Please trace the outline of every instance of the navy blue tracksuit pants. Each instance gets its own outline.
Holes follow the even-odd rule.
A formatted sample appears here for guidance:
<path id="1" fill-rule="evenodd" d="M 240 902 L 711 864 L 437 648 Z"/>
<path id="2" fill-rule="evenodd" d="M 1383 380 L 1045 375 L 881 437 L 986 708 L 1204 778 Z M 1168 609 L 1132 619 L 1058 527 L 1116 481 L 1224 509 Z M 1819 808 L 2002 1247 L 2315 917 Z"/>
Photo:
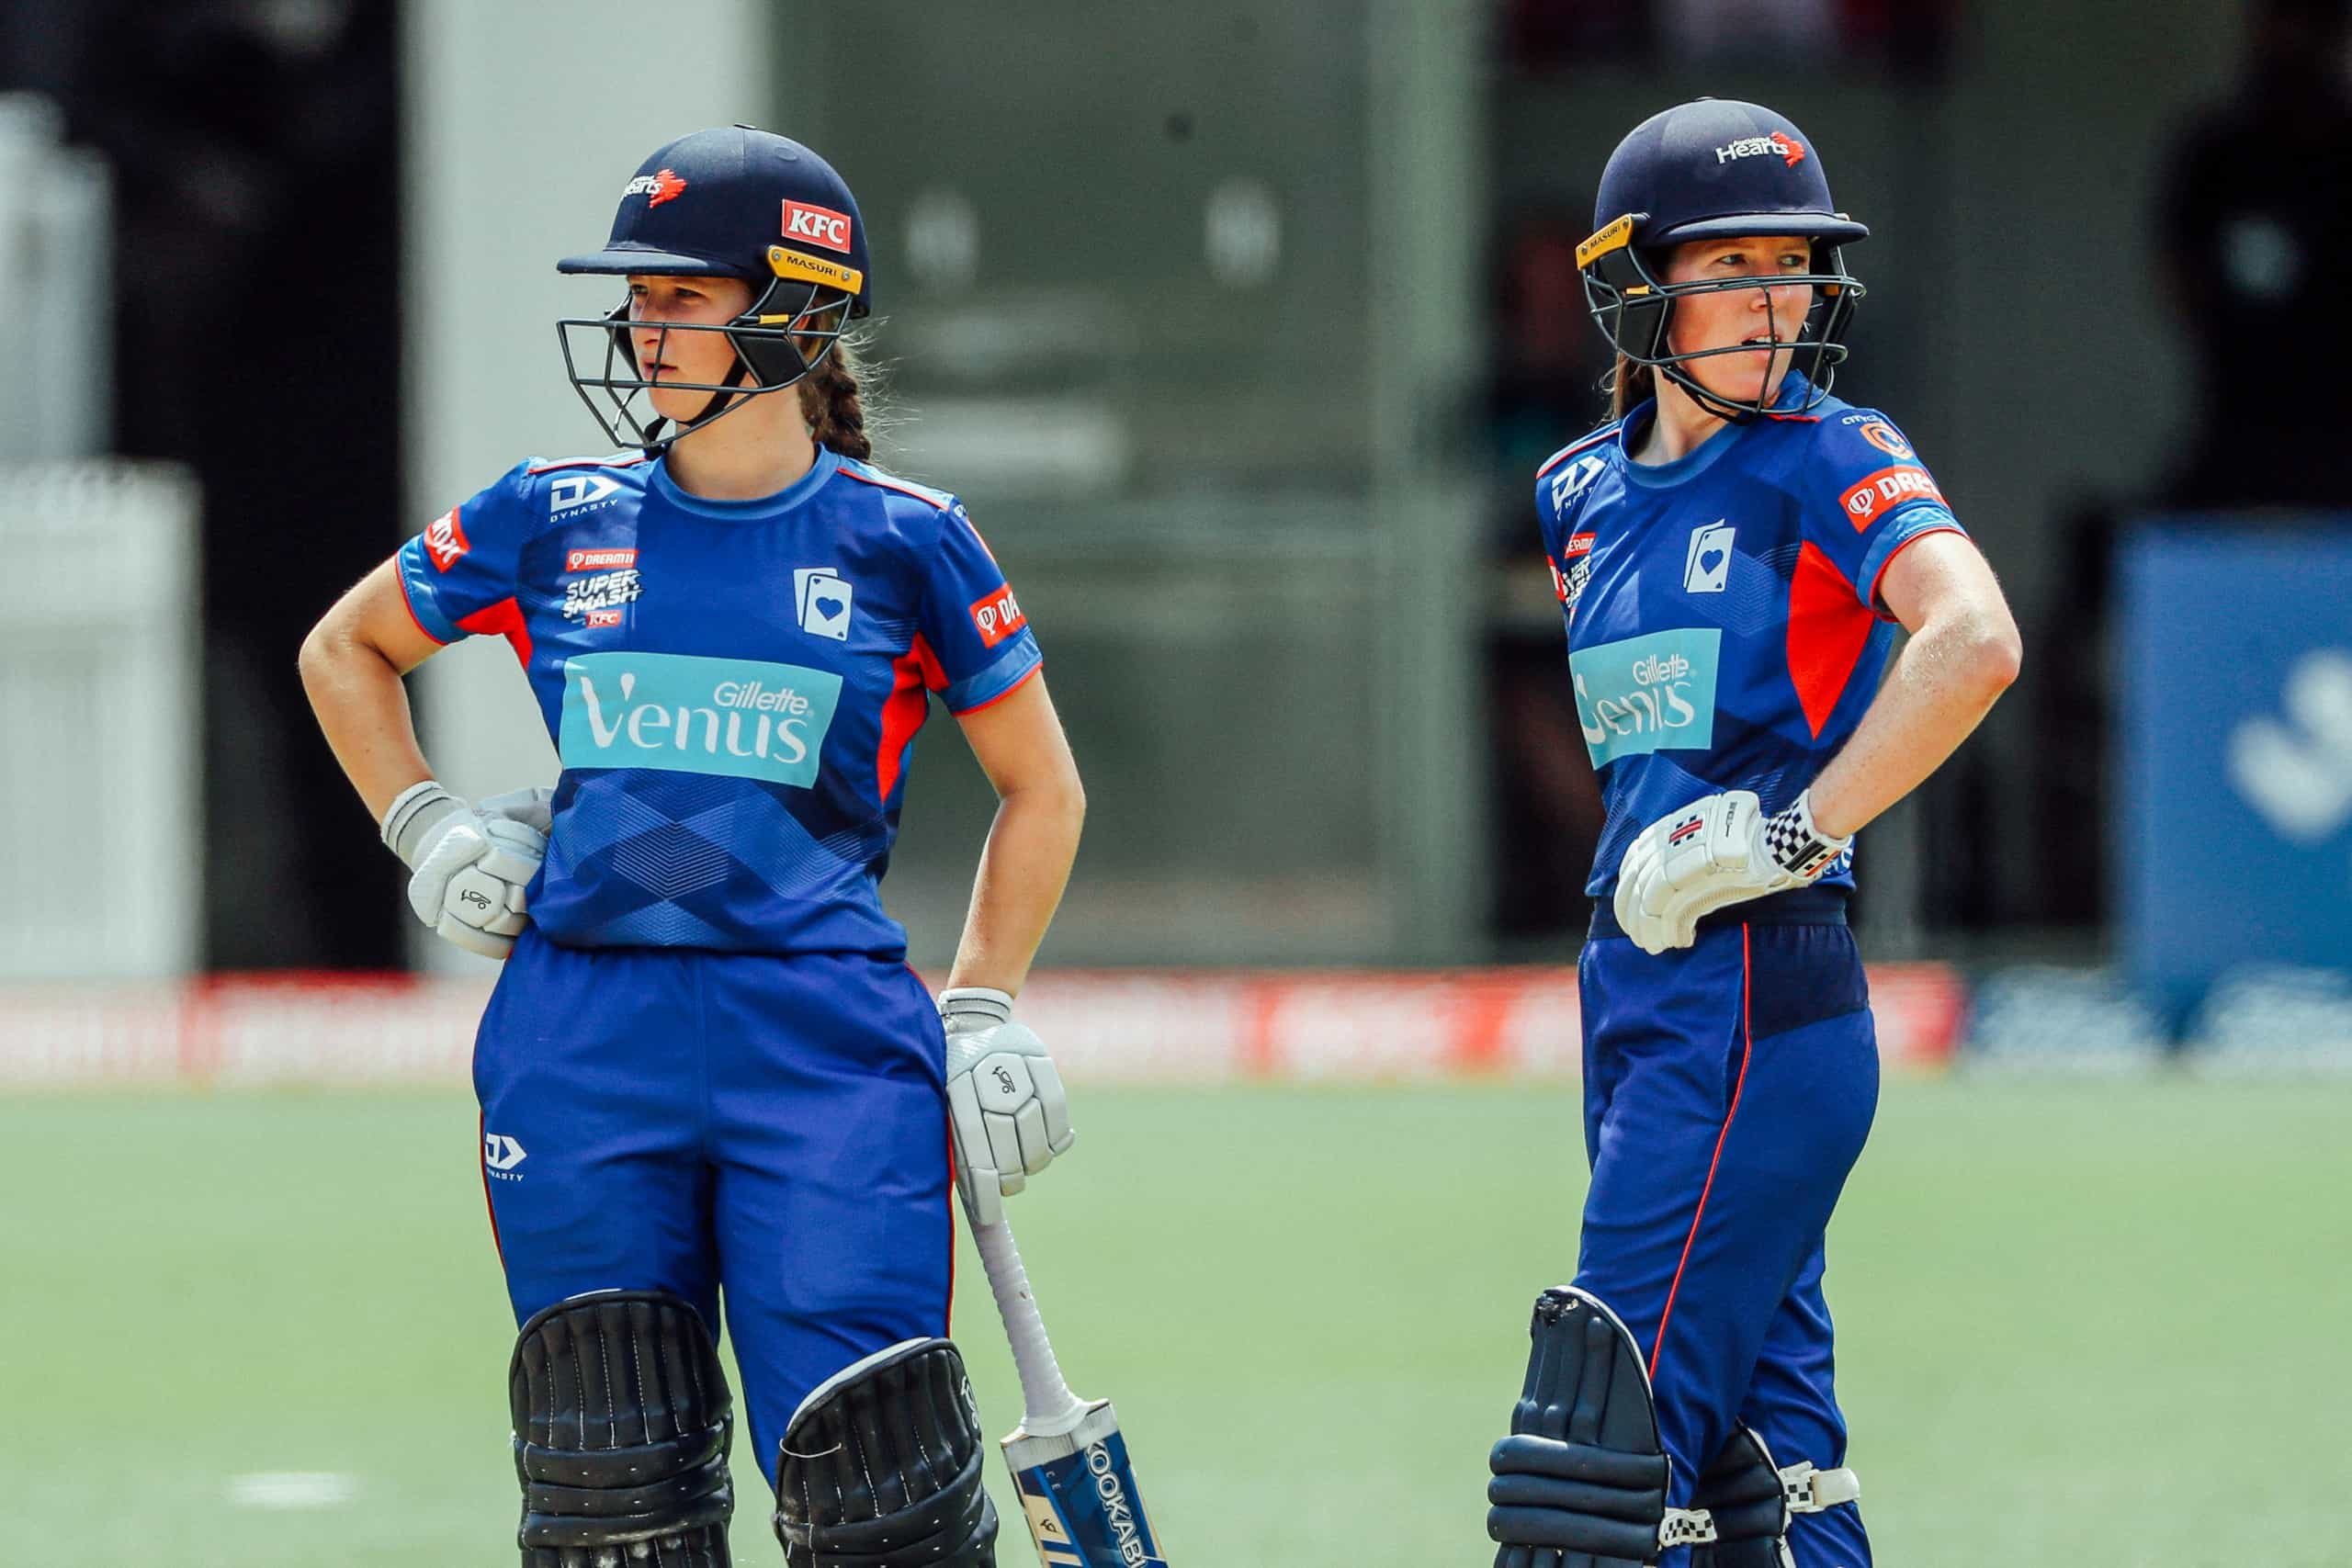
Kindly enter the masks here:
<path id="1" fill-rule="evenodd" d="M 1691 948 L 1647 955 L 1602 915 L 1580 958 L 1587 1147 L 1593 1172 L 1583 1217 L 1576 1284 L 1606 1301 L 1630 1328 L 1651 1369 L 1662 1437 L 1671 1461 L 1670 1505 L 1688 1507 L 1692 1480 L 1740 1422 L 1758 1432 L 1781 1466 L 1805 1459 L 1825 1469 L 1844 1463 L 1847 1431 L 1833 1393 L 1832 1329 L 1823 1293 L 1825 1228 L 1874 1116 L 1880 1074 L 1866 984 L 1851 931 L 1840 923 L 1711 923 Z M 1795 1518 L 1791 1540 L 1798 1568 L 1870 1568 L 1871 1556 L 1857 1506 L 1848 1504 Z M 1664 1556 L 1666 1568 L 1687 1562 L 1680 1549 Z"/>
<path id="2" fill-rule="evenodd" d="M 485 1185 L 516 1323 L 571 1294 L 607 1288 L 667 1289 L 694 1304 L 718 1337 L 721 1298 L 744 1385 L 740 1392 L 761 1468 L 774 1482 L 777 1444 L 792 1412 L 816 1384 L 853 1361 L 906 1338 L 947 1333 L 952 1268 L 951 1155 L 944 1086 L 944 1036 L 932 998 L 905 964 L 854 953 L 752 954 L 663 948 L 569 949 L 548 942 L 532 926 L 515 942 L 478 1033 L 473 1076 L 483 1115 Z"/>

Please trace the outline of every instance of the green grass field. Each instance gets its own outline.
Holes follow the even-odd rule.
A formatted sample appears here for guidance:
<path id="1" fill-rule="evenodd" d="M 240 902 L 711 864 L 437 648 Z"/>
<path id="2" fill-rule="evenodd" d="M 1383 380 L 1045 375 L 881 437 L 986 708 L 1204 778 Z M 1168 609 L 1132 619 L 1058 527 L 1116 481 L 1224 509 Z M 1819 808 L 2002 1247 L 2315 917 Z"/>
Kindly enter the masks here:
<path id="1" fill-rule="evenodd" d="M 2352 1562 L 2333 1512 L 2352 1483 L 2344 1418 L 2352 1384 L 2352 1087 L 1894 1080 L 1832 1235 L 1829 1295 L 1841 1325 L 1840 1380 L 1880 1562 L 1891 1568 L 2240 1568 Z M 473 1165 L 474 1110 L 461 1096 L 335 1094 L 0 1100 L 0 1472 L 7 1499 L 0 1560 L 54 1568 L 509 1565 L 516 1495 L 507 1456 L 503 1371 L 511 1336 Z M 1476 1085 L 1373 1090 L 1078 1091 L 1079 1150 L 1013 1207 L 1041 1301 L 1080 1391 L 1116 1398 L 1152 1510 L 1178 1568 L 1484 1565 L 1483 1458 L 1516 1393 L 1532 1292 L 1570 1272 L 1582 1167 L 1573 1089 Z M 1009 1429 L 1019 1404 L 976 1260 L 966 1252 L 957 1321 L 989 1426 Z M 779 1562 L 752 1456 L 741 1454 L 738 1560 Z M 324 1472 L 348 1481 L 275 1507 L 240 1492 L 239 1476 Z M 1008 1510 L 1007 1568 L 1031 1561 L 1015 1511 Z"/>

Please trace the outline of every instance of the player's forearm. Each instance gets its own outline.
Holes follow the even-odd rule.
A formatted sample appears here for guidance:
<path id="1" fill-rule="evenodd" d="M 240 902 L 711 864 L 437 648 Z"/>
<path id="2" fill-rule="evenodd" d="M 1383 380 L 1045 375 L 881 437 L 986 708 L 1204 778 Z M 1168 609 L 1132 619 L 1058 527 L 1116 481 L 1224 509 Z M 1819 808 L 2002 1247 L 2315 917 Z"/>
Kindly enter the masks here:
<path id="1" fill-rule="evenodd" d="M 328 744 L 373 818 L 379 821 L 394 798 L 405 788 L 432 775 L 418 742 L 401 674 L 379 650 L 323 624 L 304 641 L 298 663 L 307 695 Z"/>
<path id="2" fill-rule="evenodd" d="M 1829 762 L 1810 786 L 1810 804 L 1816 827 L 1834 837 L 1847 836 L 1877 817 L 1930 775 L 1973 730 L 2018 672 L 2021 650 L 2015 628 L 2005 615 L 1973 612 L 1930 623 L 1910 638 L 1849 743 Z"/>
<path id="3" fill-rule="evenodd" d="M 948 985 L 989 987 L 1017 996 L 1064 891 L 1080 839 L 1084 812 L 1084 795 L 1074 774 L 1065 780 L 1023 787 L 1002 797 L 982 856 L 965 927 Z"/>

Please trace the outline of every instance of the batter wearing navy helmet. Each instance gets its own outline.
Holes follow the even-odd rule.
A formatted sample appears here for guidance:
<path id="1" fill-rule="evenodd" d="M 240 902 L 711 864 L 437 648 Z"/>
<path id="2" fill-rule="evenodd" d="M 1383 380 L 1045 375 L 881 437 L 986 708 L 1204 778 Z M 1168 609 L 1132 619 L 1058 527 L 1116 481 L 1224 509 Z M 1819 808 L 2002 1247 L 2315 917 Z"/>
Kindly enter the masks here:
<path id="1" fill-rule="evenodd" d="M 998 1521 L 980 1483 L 981 1435 L 949 1326 L 953 1182 L 982 1220 L 1073 1142 L 1062 1084 L 1042 1043 L 1010 1015 L 1074 858 L 1083 798 L 1024 615 L 959 500 L 875 468 L 847 327 L 872 309 L 868 231 L 849 188 L 823 158 L 786 138 L 740 126 L 700 131 L 660 148 L 624 186 L 607 244 L 559 268 L 626 282 L 616 305 L 559 323 L 570 379 L 622 452 L 521 465 L 435 521 L 331 609 L 304 644 L 301 668 L 322 728 L 391 849 L 412 868 L 411 905 L 444 938 L 504 962 L 475 1045 L 484 1181 L 519 1335 L 509 1379 L 525 1568 L 727 1564 L 733 1398 L 716 1355 L 722 1303 L 741 1371 L 750 1437 L 778 1495 L 775 1524 L 789 1563 L 989 1565 Z M 914 737 L 937 693 L 1001 797 L 947 987 L 935 1001 L 904 963 L 905 933 L 879 902 Z M 450 641 L 488 633 L 512 644 L 563 764 L 557 786 L 468 803 L 436 784 L 412 729 L 401 677 Z"/>
<path id="2" fill-rule="evenodd" d="M 1608 160 L 1580 262 L 1590 311 L 1615 352 L 1610 421 L 1542 466 L 1534 500 L 1567 637 L 1574 699 L 1608 812 L 1588 890 L 1596 903 L 1579 964 L 1589 1185 L 1575 1281 L 1538 1298 L 1529 1370 L 1510 1430 L 1492 1452 L 1488 1525 L 1500 1568 L 1689 1562 L 1694 1568 L 1868 1568 L 1871 1560 L 1832 1381 L 1832 1329 L 1823 1293 L 1825 1229 L 1875 1112 L 1879 1069 L 1864 973 L 1846 919 L 1858 830 L 1916 787 L 1962 741 L 2017 673 L 2020 643 L 1996 580 L 1905 435 L 1883 413 L 1831 393 L 1860 286 L 1843 256 L 1868 231 L 1834 207 L 1818 148 L 1784 117 L 1755 104 L 1702 99 L 1651 117 Z M 1910 638 L 1888 669 L 1894 624 Z"/>

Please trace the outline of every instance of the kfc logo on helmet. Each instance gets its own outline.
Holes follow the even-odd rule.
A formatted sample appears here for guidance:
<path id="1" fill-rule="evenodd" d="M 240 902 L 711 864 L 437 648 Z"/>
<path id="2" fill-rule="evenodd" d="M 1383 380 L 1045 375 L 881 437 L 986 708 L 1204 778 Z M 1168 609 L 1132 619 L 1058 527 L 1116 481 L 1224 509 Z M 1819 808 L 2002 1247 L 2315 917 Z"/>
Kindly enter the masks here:
<path id="1" fill-rule="evenodd" d="M 649 196 L 649 207 L 661 205 L 680 196 L 687 188 L 687 182 L 666 166 L 654 175 L 636 176 L 624 189 L 624 197 L 643 194 Z"/>
<path id="2" fill-rule="evenodd" d="M 992 649 L 1025 626 L 1025 615 L 1019 606 L 1008 585 L 973 604 L 969 610 L 985 647 Z"/>
<path id="3" fill-rule="evenodd" d="M 1807 156 L 1803 145 L 1784 133 L 1776 131 L 1767 136 L 1742 138 L 1714 150 L 1719 164 L 1752 156 L 1777 155 L 1789 166 L 1793 167 Z"/>
<path id="4" fill-rule="evenodd" d="M 469 546 L 460 525 L 458 509 L 454 507 L 428 525 L 423 536 L 426 550 L 437 570 L 446 572 L 469 551 Z"/>
<path id="5" fill-rule="evenodd" d="M 1884 468 L 1868 477 L 1845 491 L 1840 502 L 1857 530 L 1865 529 L 1889 510 L 1910 501 L 1924 500 L 1941 504 L 1945 502 L 1934 479 L 1923 468 L 1912 465 Z"/>
<path id="6" fill-rule="evenodd" d="M 852 220 L 845 214 L 818 206 L 786 199 L 782 204 L 783 234 L 785 238 L 811 243 L 842 254 L 852 252 Z"/>

